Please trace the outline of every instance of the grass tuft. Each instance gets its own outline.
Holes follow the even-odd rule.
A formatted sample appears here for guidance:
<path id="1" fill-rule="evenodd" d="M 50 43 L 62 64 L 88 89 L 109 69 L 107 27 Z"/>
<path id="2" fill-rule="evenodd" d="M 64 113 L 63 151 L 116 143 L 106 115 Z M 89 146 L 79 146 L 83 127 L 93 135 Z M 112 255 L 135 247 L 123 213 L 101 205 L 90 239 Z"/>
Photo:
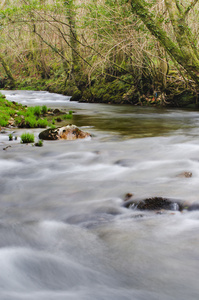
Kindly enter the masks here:
<path id="1" fill-rule="evenodd" d="M 39 140 L 36 144 L 35 142 L 35 146 L 40 147 L 44 146 L 43 145 L 43 140 Z"/>
<path id="2" fill-rule="evenodd" d="M 28 133 L 23 133 L 21 136 L 21 143 L 34 143 L 34 134 Z"/>
<path id="3" fill-rule="evenodd" d="M 46 105 L 43 105 L 41 109 L 42 113 L 45 114 L 48 112 L 48 109 Z"/>

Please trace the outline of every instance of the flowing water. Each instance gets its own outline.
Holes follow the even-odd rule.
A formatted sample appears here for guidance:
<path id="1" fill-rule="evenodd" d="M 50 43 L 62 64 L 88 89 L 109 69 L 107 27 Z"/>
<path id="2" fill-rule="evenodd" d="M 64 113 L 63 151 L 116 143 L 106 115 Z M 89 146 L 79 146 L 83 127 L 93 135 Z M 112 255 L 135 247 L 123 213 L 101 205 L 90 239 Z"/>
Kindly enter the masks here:
<path id="1" fill-rule="evenodd" d="M 0 135 L 0 300 L 157 300 L 196 300 L 199 296 L 199 211 L 185 212 L 170 211 L 159 214 L 152 212 L 142 212 L 122 207 L 125 193 L 133 193 L 136 200 L 157 196 L 166 197 L 189 203 L 199 203 L 199 112 L 176 110 L 164 110 L 149 108 L 95 104 L 83 104 L 69 101 L 69 97 L 45 92 L 19 91 L 1 91 L 6 95 L 8 100 L 16 101 L 28 105 L 44 105 L 74 111 L 73 123 L 92 134 L 92 139 L 72 141 L 45 141 L 42 148 L 19 144 L 20 140 L 8 142 L 8 135 L 14 129 L 7 129 L 5 133 Z M 177 176 L 183 172 L 192 172 L 192 178 Z M 16 129 L 14 135 L 19 136 L 25 129 Z M 38 136 L 40 129 L 28 130 Z"/>

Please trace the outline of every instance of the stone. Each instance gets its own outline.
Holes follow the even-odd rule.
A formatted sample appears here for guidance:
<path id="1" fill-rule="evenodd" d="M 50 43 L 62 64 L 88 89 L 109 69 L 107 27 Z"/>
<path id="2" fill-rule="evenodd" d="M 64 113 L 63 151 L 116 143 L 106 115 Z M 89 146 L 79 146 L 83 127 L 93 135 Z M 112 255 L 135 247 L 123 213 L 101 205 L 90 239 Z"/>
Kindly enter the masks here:
<path id="1" fill-rule="evenodd" d="M 60 114 L 61 113 L 59 109 L 54 109 L 53 112 L 55 114 Z"/>
<path id="2" fill-rule="evenodd" d="M 59 139 L 71 140 L 82 139 L 87 137 L 91 137 L 91 135 L 90 134 L 79 129 L 77 126 L 73 125 L 66 125 L 68 126 L 52 129 L 47 129 L 43 131 L 39 134 L 39 139 L 46 140 L 61 140 Z"/>
<path id="3" fill-rule="evenodd" d="M 63 120 L 59 117 L 57 117 L 56 121 L 59 122 L 61 122 Z"/>
<path id="4" fill-rule="evenodd" d="M 158 197 L 154 197 L 150 198 L 147 198 L 143 200 L 139 201 L 133 200 L 132 199 L 125 201 L 123 206 L 131 209 L 148 210 L 152 211 L 163 210 L 182 211 L 184 207 L 183 205 L 184 204 L 179 201 L 171 200 L 166 198 Z"/>
<path id="5" fill-rule="evenodd" d="M 199 210 L 199 203 L 194 203 L 186 207 L 188 211 L 194 211 Z"/>
<path id="6" fill-rule="evenodd" d="M 192 177 L 192 173 L 190 172 L 186 172 L 188 171 L 184 172 L 183 172 L 177 175 L 179 176 L 176 177 L 183 177 L 181 178 L 185 177 L 183 178 L 188 178 Z"/>
<path id="7" fill-rule="evenodd" d="M 133 196 L 133 194 L 131 193 L 127 193 L 125 196 L 124 201 L 126 201 L 130 200 Z"/>

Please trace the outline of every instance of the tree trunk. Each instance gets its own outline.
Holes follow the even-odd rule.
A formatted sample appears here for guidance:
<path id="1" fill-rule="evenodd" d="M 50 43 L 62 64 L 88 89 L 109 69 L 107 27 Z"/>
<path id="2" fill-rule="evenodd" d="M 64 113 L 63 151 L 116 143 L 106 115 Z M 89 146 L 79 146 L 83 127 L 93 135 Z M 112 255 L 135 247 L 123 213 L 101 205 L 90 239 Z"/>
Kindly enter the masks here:
<path id="1" fill-rule="evenodd" d="M 161 25 L 155 18 L 152 14 L 147 7 L 145 2 L 141 0 L 131 0 L 130 3 L 131 3 L 132 11 L 136 13 L 141 19 L 152 35 L 154 35 L 169 55 L 174 60 L 184 68 L 188 74 L 197 85 L 199 88 L 199 54 L 195 46 L 195 43 L 193 39 L 190 31 L 186 22 L 186 17 L 189 12 L 197 2 L 197 0 L 191 2 L 191 4 L 186 8 L 180 6 L 178 0 L 165 0 L 166 7 L 169 13 L 170 20 L 172 24 L 176 40 L 176 42 L 171 39 Z"/>
<path id="2" fill-rule="evenodd" d="M 71 48 L 71 68 L 70 75 L 72 75 L 75 69 L 76 70 L 78 68 L 79 64 L 79 60 L 78 45 L 78 39 L 76 29 L 75 15 L 75 11 L 73 7 L 74 3 L 73 4 L 74 0 L 69 0 L 65 2 L 65 5 L 67 9 L 67 17 L 69 25 L 69 44 Z"/>
<path id="3" fill-rule="evenodd" d="M 8 65 L 4 59 L 2 54 L 0 52 L 0 62 L 1 62 L 7 76 L 9 80 L 12 87 L 16 86 L 15 85 L 15 80 L 12 74 Z"/>

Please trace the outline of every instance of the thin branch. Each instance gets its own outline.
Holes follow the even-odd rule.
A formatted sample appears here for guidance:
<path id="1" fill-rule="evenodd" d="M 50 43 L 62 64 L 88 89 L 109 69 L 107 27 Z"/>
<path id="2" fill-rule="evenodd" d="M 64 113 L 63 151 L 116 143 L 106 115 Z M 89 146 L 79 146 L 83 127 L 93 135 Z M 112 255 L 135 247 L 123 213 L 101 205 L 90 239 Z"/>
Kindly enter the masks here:
<path id="1" fill-rule="evenodd" d="M 67 63 L 71 63 L 65 58 L 66 57 L 62 55 L 57 48 L 49 43 L 45 40 L 44 39 L 35 29 L 34 33 L 38 36 L 39 36 L 40 39 L 48 46 L 56 53 L 60 56 L 63 58 L 61 59 L 64 59 Z"/>
<path id="2" fill-rule="evenodd" d="M 87 64 L 91 67 L 91 65 L 80 55 L 78 51 L 75 50 L 65 38 L 64 34 L 63 33 L 60 28 L 57 28 L 63 38 L 66 43 L 79 57 Z"/>
<path id="3" fill-rule="evenodd" d="M 183 13 L 183 11 L 181 3 L 180 4 L 179 0 L 176 0 L 176 5 L 180 13 Z"/>
<path id="4" fill-rule="evenodd" d="M 185 9 L 184 16 L 186 17 L 191 9 L 197 4 L 198 0 L 193 0 L 195 1 L 192 1 L 190 5 Z"/>

